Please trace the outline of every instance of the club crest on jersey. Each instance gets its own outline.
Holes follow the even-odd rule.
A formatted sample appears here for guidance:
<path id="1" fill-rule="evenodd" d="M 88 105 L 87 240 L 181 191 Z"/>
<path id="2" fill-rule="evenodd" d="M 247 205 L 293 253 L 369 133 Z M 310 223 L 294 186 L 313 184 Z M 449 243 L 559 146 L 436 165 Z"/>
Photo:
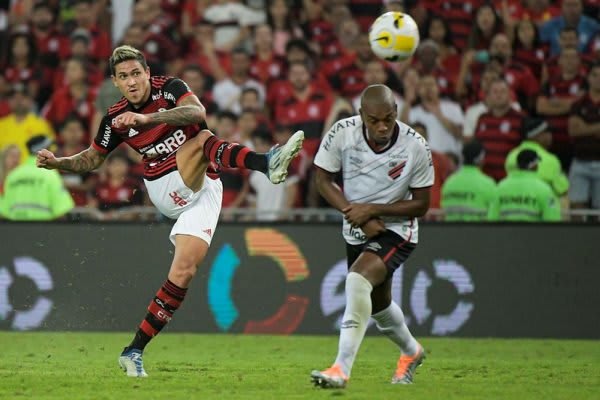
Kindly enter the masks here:
<path id="1" fill-rule="evenodd" d="M 401 176 L 404 168 L 406 164 L 406 161 L 404 161 L 400 163 L 394 162 L 390 162 L 389 165 L 391 168 L 388 172 L 388 176 L 395 180 Z"/>

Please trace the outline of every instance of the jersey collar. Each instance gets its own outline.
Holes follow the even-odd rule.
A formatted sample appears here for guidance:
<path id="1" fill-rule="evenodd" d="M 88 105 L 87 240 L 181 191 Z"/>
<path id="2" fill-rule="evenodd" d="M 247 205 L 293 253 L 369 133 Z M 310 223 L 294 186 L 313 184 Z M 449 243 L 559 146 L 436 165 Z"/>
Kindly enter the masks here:
<path id="1" fill-rule="evenodd" d="M 376 154 L 381 154 L 385 152 L 391 148 L 396 142 L 398 138 L 399 134 L 399 126 L 397 122 L 396 122 L 394 127 L 394 131 L 389 143 L 386 146 L 379 150 L 372 146 L 368 138 L 366 127 L 364 123 L 362 125 L 362 131 L 363 137 L 365 141 L 371 150 Z"/>

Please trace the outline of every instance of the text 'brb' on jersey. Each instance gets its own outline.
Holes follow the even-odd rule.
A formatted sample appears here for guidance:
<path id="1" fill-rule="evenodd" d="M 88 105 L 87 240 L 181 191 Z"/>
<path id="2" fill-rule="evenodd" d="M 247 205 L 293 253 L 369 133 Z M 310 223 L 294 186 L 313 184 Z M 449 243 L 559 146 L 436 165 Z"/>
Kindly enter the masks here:
<path id="1" fill-rule="evenodd" d="M 333 173 L 342 170 L 345 196 L 350 203 L 368 203 L 389 204 L 401 200 L 408 200 L 412 198 L 411 189 L 425 188 L 434 185 L 434 173 L 430 149 L 425 139 L 406 124 L 398 121 L 390 145 L 381 151 L 375 151 L 367 141 L 366 129 L 359 115 L 336 122 L 323 138 L 314 162 L 316 166 Z M 397 233 L 410 242 L 418 243 L 418 226 L 416 218 L 390 217 L 383 217 L 387 228 Z M 344 239 L 350 244 L 360 244 L 366 242 L 366 237 L 360 229 L 353 227 L 344 219 L 343 230 Z"/>
<path id="2" fill-rule="evenodd" d="M 114 127 L 117 117 L 128 111 L 144 114 L 165 111 L 176 107 L 177 102 L 189 95 L 193 94 L 187 84 L 179 79 L 161 76 L 150 77 L 151 93 L 146 103 L 139 108 L 136 108 L 124 98 L 108 109 L 107 113 L 103 118 L 92 146 L 103 154 L 107 154 L 124 142 L 143 155 L 144 169 L 144 179 L 153 180 L 165 175 L 177 169 L 175 153 L 189 139 L 196 136 L 203 129 L 207 129 L 206 123 L 182 126 L 175 126 L 163 124 L 118 129 Z"/>

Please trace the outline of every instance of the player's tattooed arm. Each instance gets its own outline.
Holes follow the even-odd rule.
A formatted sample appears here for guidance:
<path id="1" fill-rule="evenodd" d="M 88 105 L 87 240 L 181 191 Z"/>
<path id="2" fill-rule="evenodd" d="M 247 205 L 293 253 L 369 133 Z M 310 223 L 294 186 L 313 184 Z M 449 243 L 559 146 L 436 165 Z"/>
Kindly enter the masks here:
<path id="1" fill-rule="evenodd" d="M 188 95 L 178 103 L 177 107 L 160 112 L 152 113 L 147 115 L 150 123 L 155 124 L 165 123 L 169 125 L 180 126 L 195 124 L 197 124 L 205 120 L 206 116 L 206 112 L 205 108 L 200 101 L 195 95 Z"/>
<path id="2" fill-rule="evenodd" d="M 89 148 L 71 157 L 56 158 L 56 168 L 67 171 L 78 173 L 88 172 L 98 168 L 105 160 L 105 155 L 92 147 Z"/>

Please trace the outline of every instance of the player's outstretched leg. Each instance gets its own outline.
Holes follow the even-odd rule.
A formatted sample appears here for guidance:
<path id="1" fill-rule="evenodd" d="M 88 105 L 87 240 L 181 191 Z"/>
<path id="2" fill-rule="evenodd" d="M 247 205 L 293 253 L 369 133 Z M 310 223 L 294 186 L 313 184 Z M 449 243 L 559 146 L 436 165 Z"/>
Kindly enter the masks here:
<path id="1" fill-rule="evenodd" d="M 242 145 L 235 143 L 231 143 L 220 139 L 214 135 L 210 135 L 203 144 L 203 151 L 206 158 L 220 166 L 228 168 L 242 168 L 254 170 L 265 173 L 269 178 L 272 183 L 277 184 L 283 182 L 287 176 L 289 164 L 301 149 L 304 138 L 304 131 L 298 131 L 290 137 L 287 143 L 281 146 L 276 146 L 267 153 L 257 153 Z"/>

